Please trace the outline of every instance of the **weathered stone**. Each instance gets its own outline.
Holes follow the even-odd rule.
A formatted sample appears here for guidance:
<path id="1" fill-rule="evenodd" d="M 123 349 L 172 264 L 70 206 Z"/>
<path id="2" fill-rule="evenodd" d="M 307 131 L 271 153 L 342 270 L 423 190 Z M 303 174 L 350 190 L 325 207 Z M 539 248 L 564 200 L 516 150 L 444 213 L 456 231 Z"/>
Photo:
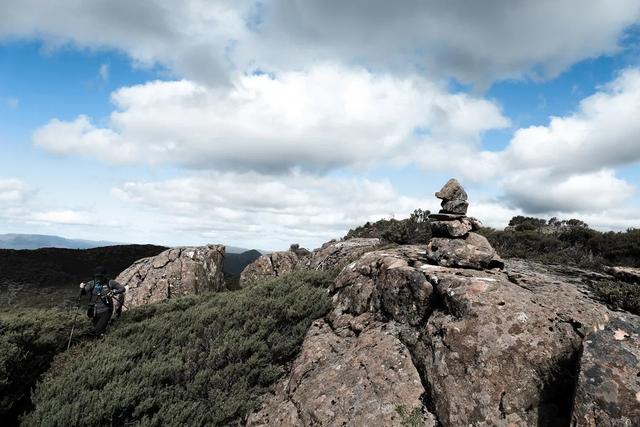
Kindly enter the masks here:
<path id="1" fill-rule="evenodd" d="M 590 386 L 577 389 L 576 404 L 594 402 L 585 410 L 599 413 L 598 425 L 637 425 L 637 407 L 633 401 L 638 361 L 638 317 L 624 314 L 625 324 L 607 323 L 619 315 L 589 297 L 583 281 L 603 278 L 578 269 L 509 260 L 505 271 L 493 270 L 485 271 L 445 267 L 427 263 L 427 246 L 402 246 L 397 248 L 370 252 L 345 267 L 329 290 L 333 297 L 333 310 L 309 332 L 291 373 L 277 387 L 274 395 L 266 399 L 261 411 L 249 418 L 249 425 L 398 425 L 399 420 L 392 418 L 391 408 L 404 398 L 409 408 L 421 408 L 429 422 L 447 426 L 468 425 L 489 426 L 569 425 L 572 417 L 572 398 L 581 365 L 580 381 Z M 578 425 L 592 425 L 589 418 L 574 418 Z M 584 360 L 579 361 L 585 335 Z M 611 355 L 605 354 L 608 348 L 614 348 Z"/>
<path id="2" fill-rule="evenodd" d="M 289 250 L 290 252 L 294 252 L 299 257 L 306 257 L 311 255 L 311 252 L 305 248 L 301 248 L 298 244 L 291 244 Z"/>
<path id="3" fill-rule="evenodd" d="M 375 238 L 354 238 L 341 241 L 331 241 L 322 245 L 321 248 L 314 250 L 307 266 L 309 268 L 315 270 L 324 270 L 343 266 L 357 259 L 364 254 L 378 248 L 383 244 L 381 239 Z"/>
<path id="4" fill-rule="evenodd" d="M 324 270 L 341 267 L 358 258 L 364 253 L 374 250 L 382 245 L 382 240 L 375 238 L 355 238 L 342 241 L 333 240 L 324 244 L 320 248 L 310 252 L 305 249 L 293 246 L 287 251 L 275 252 L 271 254 L 262 256 L 244 269 L 240 277 L 240 287 L 244 286 L 248 283 L 258 281 L 263 279 L 281 276 L 300 270 Z"/>
<path id="5" fill-rule="evenodd" d="M 295 361 L 290 376 L 276 386 L 275 393 L 264 401 L 262 409 L 248 418 L 247 426 L 404 426 L 398 410 L 403 407 L 410 413 L 416 407 L 419 411 L 422 406 L 420 399 L 424 391 L 419 375 L 405 346 L 387 330 L 387 325 L 374 321 L 359 334 L 341 335 L 335 333 L 324 320 L 315 321 L 307 333 L 301 353 Z M 425 413 L 422 420 L 424 426 L 435 426 L 433 416 Z"/>
<path id="6" fill-rule="evenodd" d="M 180 296 L 222 291 L 226 289 L 223 270 L 225 247 L 221 245 L 210 245 L 202 247 L 186 247 L 169 249 L 154 257 L 141 259 L 120 274 L 116 280 L 127 288 L 124 304 L 125 310 L 136 306 L 153 303 Z"/>
<path id="7" fill-rule="evenodd" d="M 482 228 L 483 226 L 482 222 L 479 220 L 473 217 L 469 217 L 467 218 L 470 223 L 472 227 L 472 231 L 476 231 Z"/>
<path id="8" fill-rule="evenodd" d="M 261 256 L 257 260 L 245 267 L 240 276 L 240 287 L 246 286 L 249 283 L 280 276 L 288 274 L 299 269 L 304 256 L 300 256 L 297 252 L 291 251 L 281 251 Z"/>
<path id="9" fill-rule="evenodd" d="M 443 200 L 441 204 L 442 209 L 439 213 L 444 213 L 457 214 L 466 215 L 467 211 L 469 205 L 467 201 L 463 200 Z"/>
<path id="10" fill-rule="evenodd" d="M 451 237 L 455 238 L 467 236 L 468 232 L 472 230 L 472 223 L 466 218 L 458 220 L 446 221 L 431 221 L 430 223 L 433 236 L 438 237 Z"/>
<path id="11" fill-rule="evenodd" d="M 503 264 L 490 244 L 485 237 L 470 231 L 465 239 L 453 239 L 438 237 L 432 238 L 427 246 L 427 258 L 432 262 L 439 265 L 447 267 L 459 267 L 480 269 L 497 267 L 501 268 Z"/>
<path id="12" fill-rule="evenodd" d="M 580 366 L 580 371 L 573 408 L 573 426 L 640 426 L 640 318 L 628 315 L 614 320 L 605 327 L 596 329 L 585 337 L 584 346 Z"/>
<path id="13" fill-rule="evenodd" d="M 435 214 L 431 214 L 427 217 L 431 220 L 438 220 L 442 221 L 455 220 L 466 218 L 466 216 L 465 215 L 455 214 L 441 213 L 437 213 Z"/>
<path id="14" fill-rule="evenodd" d="M 460 200 L 464 201 L 467 200 L 467 194 L 464 189 L 458 181 L 454 178 L 452 178 L 443 186 L 441 190 L 435 193 L 435 195 L 437 198 L 449 201 L 454 200 Z"/>

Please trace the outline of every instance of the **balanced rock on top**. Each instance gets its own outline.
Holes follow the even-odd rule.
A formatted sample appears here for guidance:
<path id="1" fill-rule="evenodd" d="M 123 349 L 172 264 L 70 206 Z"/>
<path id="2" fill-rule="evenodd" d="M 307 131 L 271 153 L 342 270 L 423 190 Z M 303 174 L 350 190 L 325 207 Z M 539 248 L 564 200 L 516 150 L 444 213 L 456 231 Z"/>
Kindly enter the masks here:
<path id="1" fill-rule="evenodd" d="M 456 179 L 451 178 L 440 191 L 435 193 L 436 197 L 442 200 L 440 213 L 445 214 L 466 215 L 468 207 L 467 197 L 467 193 L 461 185 Z"/>
<path id="2" fill-rule="evenodd" d="M 456 179 L 450 179 L 440 191 L 435 193 L 436 197 L 442 199 L 442 210 L 437 214 L 429 215 L 433 237 L 427 247 L 427 256 L 431 262 L 444 266 L 482 269 L 486 268 L 503 267 L 503 263 L 485 237 L 472 231 L 478 231 L 482 225 L 479 220 L 466 216 L 468 205 L 466 191 Z"/>

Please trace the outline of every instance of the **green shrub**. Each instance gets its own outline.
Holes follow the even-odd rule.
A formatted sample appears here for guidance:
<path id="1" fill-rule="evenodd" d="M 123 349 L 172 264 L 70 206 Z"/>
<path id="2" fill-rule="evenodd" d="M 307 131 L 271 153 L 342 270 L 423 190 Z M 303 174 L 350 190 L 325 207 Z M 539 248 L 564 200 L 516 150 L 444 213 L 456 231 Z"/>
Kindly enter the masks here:
<path id="1" fill-rule="evenodd" d="M 357 238 L 379 238 L 391 243 L 402 244 L 425 244 L 431 237 L 430 223 L 428 219 L 429 211 L 424 211 L 420 209 L 416 209 L 408 218 L 402 220 L 390 219 L 382 219 L 373 223 L 368 222 L 362 226 L 349 230 L 344 239 Z"/>
<path id="2" fill-rule="evenodd" d="M 592 283 L 591 287 L 597 297 L 610 306 L 617 309 L 621 309 L 635 314 L 640 315 L 640 286 L 636 284 L 616 281 L 601 281 Z"/>
<path id="3" fill-rule="evenodd" d="M 30 408 L 30 392 L 44 372 L 48 369 L 51 362 L 56 354 L 66 349 L 73 318 L 72 312 L 55 309 L 45 310 L 30 309 L 8 313 L 0 313 L 0 418 L 9 425 L 17 423 L 18 416 Z M 87 337 L 90 332 L 90 324 L 82 312 L 74 334 L 78 340 Z"/>
<path id="4" fill-rule="evenodd" d="M 325 290 L 333 278 L 332 274 L 319 272 L 300 272 L 260 283 L 235 291 L 196 297 L 187 297 L 129 310 L 103 341 L 77 346 L 74 351 L 61 355 L 34 394 L 35 410 L 25 418 L 24 425 L 96 426 L 101 425 L 236 425 L 241 423 L 248 412 L 258 405 L 260 397 L 284 372 L 297 353 L 307 330 L 313 320 L 326 314 L 330 307 L 330 300 Z"/>

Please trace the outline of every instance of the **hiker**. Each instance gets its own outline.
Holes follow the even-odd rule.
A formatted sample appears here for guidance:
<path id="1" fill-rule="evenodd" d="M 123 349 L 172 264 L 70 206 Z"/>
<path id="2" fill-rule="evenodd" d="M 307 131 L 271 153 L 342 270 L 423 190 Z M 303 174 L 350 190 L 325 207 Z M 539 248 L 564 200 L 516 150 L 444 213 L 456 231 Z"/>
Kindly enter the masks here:
<path id="1" fill-rule="evenodd" d="M 111 319 L 114 309 L 114 302 L 117 303 L 116 312 L 116 317 L 119 317 L 122 307 L 124 298 L 125 288 L 120 284 L 114 280 L 109 280 L 105 269 L 97 266 L 93 281 L 80 283 L 81 295 L 90 293 L 89 305 L 87 315 L 92 319 L 96 336 L 103 335 Z"/>

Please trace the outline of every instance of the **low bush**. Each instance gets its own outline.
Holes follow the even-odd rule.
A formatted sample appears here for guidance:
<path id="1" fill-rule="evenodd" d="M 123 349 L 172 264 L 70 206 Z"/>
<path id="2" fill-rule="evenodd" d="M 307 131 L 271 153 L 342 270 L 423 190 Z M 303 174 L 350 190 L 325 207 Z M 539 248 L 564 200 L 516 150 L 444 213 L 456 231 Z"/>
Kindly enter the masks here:
<path id="1" fill-rule="evenodd" d="M 56 354 L 66 349 L 73 318 L 73 313 L 57 309 L 45 310 L 32 309 L 0 314 L 0 417 L 6 425 L 17 425 L 18 416 L 30 408 L 30 396 L 31 390 L 42 375 L 48 368 Z M 88 336 L 90 332 L 90 324 L 83 313 L 80 314 L 74 336 L 78 339 L 82 339 Z"/>
<path id="2" fill-rule="evenodd" d="M 258 406 L 260 397 L 282 375 L 299 350 L 305 334 L 312 321 L 326 314 L 331 306 L 326 290 L 334 275 L 326 272 L 301 272 L 259 283 L 236 291 L 173 300 L 130 310 L 102 341 L 83 344 L 56 359 L 52 368 L 34 394 L 35 410 L 24 419 L 24 425 L 98 426 L 103 425 L 237 425 L 242 423 L 247 413 Z"/>
<path id="3" fill-rule="evenodd" d="M 597 297 L 610 306 L 617 309 L 628 311 L 635 314 L 640 315 L 640 286 L 636 284 L 616 281 L 601 281 L 592 283 L 591 287 Z"/>
<path id="4" fill-rule="evenodd" d="M 428 217 L 431 212 L 417 209 L 407 218 L 402 220 L 390 219 L 382 219 L 373 223 L 368 222 L 363 225 L 350 230 L 344 238 L 346 239 L 355 238 L 379 238 L 390 243 L 403 244 L 425 244 L 431 237 L 430 223 Z"/>

